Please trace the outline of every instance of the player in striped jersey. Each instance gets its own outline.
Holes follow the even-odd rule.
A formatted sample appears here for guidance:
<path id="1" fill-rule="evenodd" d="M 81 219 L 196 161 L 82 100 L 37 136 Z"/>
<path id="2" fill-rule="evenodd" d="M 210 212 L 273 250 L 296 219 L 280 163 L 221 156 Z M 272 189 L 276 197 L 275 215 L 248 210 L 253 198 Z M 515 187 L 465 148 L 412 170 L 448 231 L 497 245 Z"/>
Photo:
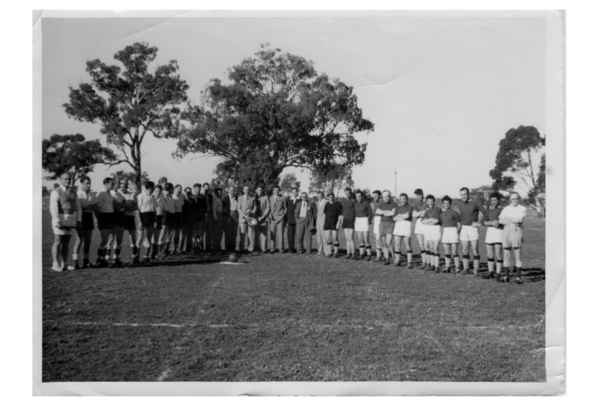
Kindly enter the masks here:
<path id="1" fill-rule="evenodd" d="M 502 226 L 499 222 L 499 216 L 501 212 L 501 208 L 499 204 L 500 196 L 498 193 L 493 193 L 490 197 L 489 204 L 483 212 L 483 223 L 486 227 L 486 231 L 485 242 L 488 268 L 489 272 L 488 277 L 491 278 L 501 275 L 503 259 L 502 258 Z"/>

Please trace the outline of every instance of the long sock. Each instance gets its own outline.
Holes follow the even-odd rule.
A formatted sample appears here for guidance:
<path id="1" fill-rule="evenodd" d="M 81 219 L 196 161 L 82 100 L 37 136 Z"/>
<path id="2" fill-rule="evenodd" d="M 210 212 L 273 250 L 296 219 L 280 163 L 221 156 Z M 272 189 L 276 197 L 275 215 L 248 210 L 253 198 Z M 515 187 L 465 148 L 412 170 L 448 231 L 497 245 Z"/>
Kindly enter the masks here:
<path id="1" fill-rule="evenodd" d="M 497 259 L 496 262 L 496 271 L 498 275 L 500 275 L 502 271 L 503 261 L 501 259 Z"/>
<path id="2" fill-rule="evenodd" d="M 455 255 L 453 258 L 455 269 L 456 272 L 459 271 L 460 259 L 458 255 Z"/>
<path id="3" fill-rule="evenodd" d="M 449 255 L 445 255 L 444 261 L 444 265 L 446 270 L 449 270 L 451 266 L 451 256 Z"/>
<path id="4" fill-rule="evenodd" d="M 522 267 L 522 263 L 520 258 L 514 260 L 516 268 L 520 268 Z M 512 249 L 515 251 L 518 251 L 519 254 L 521 248 L 517 247 Z"/>
<path id="5" fill-rule="evenodd" d="M 480 261 L 480 255 L 474 255 L 473 263 L 474 273 L 477 273 L 479 269 Z"/>
<path id="6" fill-rule="evenodd" d="M 487 267 L 489 272 L 492 273 L 495 271 L 495 262 L 494 258 L 488 258 L 487 261 Z"/>
<path id="7" fill-rule="evenodd" d="M 413 255 L 411 250 L 408 250 L 407 253 L 407 264 L 410 265 L 412 264 L 412 255 Z"/>
<path id="8" fill-rule="evenodd" d="M 366 254 L 369 256 L 371 256 L 372 252 L 371 246 L 369 245 L 367 245 L 366 248 Z"/>
<path id="9" fill-rule="evenodd" d="M 469 261 L 468 257 L 464 256 L 462 259 L 463 267 L 464 272 L 468 271 L 469 267 Z"/>
<path id="10" fill-rule="evenodd" d="M 401 257 L 401 252 L 399 251 L 394 251 L 394 263 L 398 265 L 399 263 L 400 265 Z"/>

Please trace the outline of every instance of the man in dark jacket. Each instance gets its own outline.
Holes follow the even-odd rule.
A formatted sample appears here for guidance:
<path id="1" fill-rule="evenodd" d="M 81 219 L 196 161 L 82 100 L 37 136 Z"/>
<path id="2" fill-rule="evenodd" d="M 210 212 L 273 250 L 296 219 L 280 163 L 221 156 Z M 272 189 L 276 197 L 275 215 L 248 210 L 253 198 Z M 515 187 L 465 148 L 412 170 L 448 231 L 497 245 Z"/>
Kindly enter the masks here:
<path id="1" fill-rule="evenodd" d="M 294 253 L 296 249 L 295 245 L 296 231 L 295 206 L 298 201 L 298 192 L 297 188 L 293 188 L 291 192 L 291 196 L 287 197 L 286 212 L 286 229 L 287 239 L 288 243 L 286 252 L 287 251 Z"/>

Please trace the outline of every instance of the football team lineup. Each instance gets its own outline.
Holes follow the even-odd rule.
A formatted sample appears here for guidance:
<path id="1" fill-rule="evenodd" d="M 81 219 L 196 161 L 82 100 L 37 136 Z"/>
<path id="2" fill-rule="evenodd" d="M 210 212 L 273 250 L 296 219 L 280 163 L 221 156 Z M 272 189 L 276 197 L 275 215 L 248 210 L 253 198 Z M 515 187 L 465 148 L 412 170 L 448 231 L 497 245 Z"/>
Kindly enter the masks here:
<path id="1" fill-rule="evenodd" d="M 240 253 L 253 253 L 257 245 L 260 252 L 295 252 L 311 255 L 314 236 L 318 254 L 330 257 L 339 257 L 340 234 L 345 242 L 345 258 L 382 261 L 387 265 L 414 267 L 414 246 L 420 250 L 420 267 L 431 271 L 480 274 L 480 242 L 486 246 L 487 276 L 507 283 L 514 274 L 516 283 L 522 283 L 522 227 L 527 211 L 517 192 L 510 192 L 505 199 L 499 192 L 492 192 L 484 202 L 473 199 L 465 186 L 459 190 L 460 200 L 444 195 L 439 206 L 434 195 L 424 195 L 422 189 L 415 189 L 413 201 L 403 192 L 395 199 L 388 190 L 367 193 L 358 189 L 344 188 L 344 198 L 338 199 L 332 191 L 317 191 L 310 196 L 294 187 L 282 194 L 279 187 L 274 187 L 268 196 L 260 186 L 253 190 L 245 185 L 237 195 L 235 188 L 196 184 L 184 189 L 162 177 L 157 184 L 148 180 L 143 182 L 140 193 L 134 181 L 105 178 L 103 182 L 104 191 L 92 193 L 90 177 L 81 177 L 76 187 L 70 174 L 64 174 L 50 196 L 50 210 L 55 238 L 52 253 L 52 270 L 57 272 L 92 267 L 122 267 L 121 253 L 123 244 L 130 246 L 129 265 L 146 264 L 172 256 L 205 252 L 231 252 L 234 261 Z M 90 262 L 92 232 L 96 229 L 101 233 L 95 263 Z M 485 238 L 481 241 L 479 228 L 485 229 Z M 71 249 L 71 236 L 76 238 Z"/>

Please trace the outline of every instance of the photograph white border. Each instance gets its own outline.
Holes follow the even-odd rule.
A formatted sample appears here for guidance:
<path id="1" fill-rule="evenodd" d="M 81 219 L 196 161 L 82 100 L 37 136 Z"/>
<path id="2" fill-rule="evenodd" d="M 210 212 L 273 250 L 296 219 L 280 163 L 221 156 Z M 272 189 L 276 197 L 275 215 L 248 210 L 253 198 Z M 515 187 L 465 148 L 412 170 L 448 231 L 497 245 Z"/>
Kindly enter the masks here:
<path id="1" fill-rule="evenodd" d="M 311 11 L 166 11 L 33 11 L 33 133 L 33 222 L 33 393 L 39 395 L 242 395 L 499 395 L 562 394 L 565 389 L 565 223 L 565 13 L 561 11 Z M 99 18 L 168 17 L 172 18 L 273 17 L 326 17 L 408 15 L 428 14 L 442 12 L 444 17 L 472 15 L 483 18 L 489 16 L 511 18 L 534 15 L 546 17 L 548 31 L 546 104 L 548 136 L 546 146 L 547 164 L 547 212 L 552 214 L 546 217 L 546 256 L 545 279 L 546 382 L 380 382 L 57 382 L 45 383 L 41 382 L 42 331 L 41 200 L 41 181 L 40 142 L 42 138 L 41 105 L 42 40 L 41 18 Z"/>

